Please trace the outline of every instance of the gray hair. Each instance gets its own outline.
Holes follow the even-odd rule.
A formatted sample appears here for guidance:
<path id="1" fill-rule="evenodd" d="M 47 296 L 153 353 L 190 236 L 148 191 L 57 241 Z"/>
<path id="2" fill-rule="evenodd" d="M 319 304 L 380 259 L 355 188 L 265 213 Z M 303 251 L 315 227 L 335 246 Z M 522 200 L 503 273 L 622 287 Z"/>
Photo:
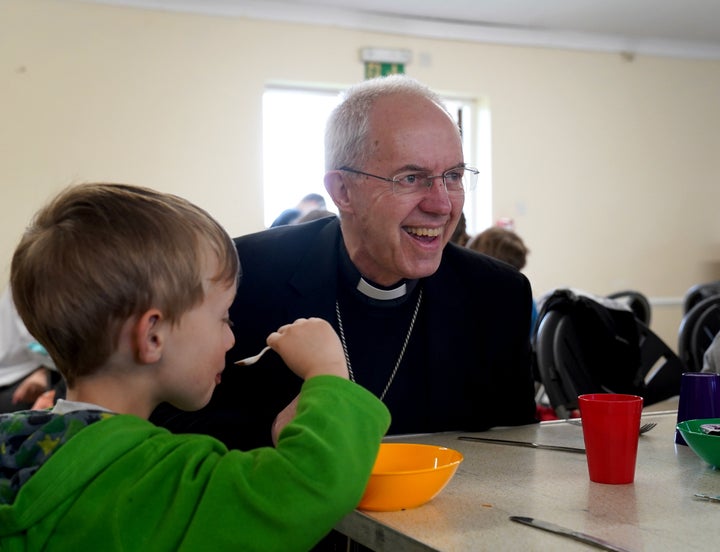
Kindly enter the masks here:
<path id="1" fill-rule="evenodd" d="M 376 100 L 395 94 L 402 94 L 430 100 L 451 116 L 438 94 L 419 82 L 404 75 L 392 75 L 364 81 L 353 86 L 345 92 L 343 101 L 333 110 L 327 122 L 325 134 L 325 167 L 327 172 L 344 166 L 363 165 L 367 160 L 367 156 L 370 150 L 367 143 L 369 128 L 369 113 Z"/>

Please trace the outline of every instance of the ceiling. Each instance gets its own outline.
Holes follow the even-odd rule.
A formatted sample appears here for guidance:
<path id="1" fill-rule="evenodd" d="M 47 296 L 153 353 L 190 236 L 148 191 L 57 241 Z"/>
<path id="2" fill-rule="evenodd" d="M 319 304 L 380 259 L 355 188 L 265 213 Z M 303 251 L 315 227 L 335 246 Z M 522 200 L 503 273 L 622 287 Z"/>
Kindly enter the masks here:
<path id="1" fill-rule="evenodd" d="M 318 24 L 398 34 L 492 43 L 613 52 L 636 55 L 655 55 L 699 59 L 720 59 L 720 0 L 282 0 L 82 0 L 101 3 L 219 15 Z"/>

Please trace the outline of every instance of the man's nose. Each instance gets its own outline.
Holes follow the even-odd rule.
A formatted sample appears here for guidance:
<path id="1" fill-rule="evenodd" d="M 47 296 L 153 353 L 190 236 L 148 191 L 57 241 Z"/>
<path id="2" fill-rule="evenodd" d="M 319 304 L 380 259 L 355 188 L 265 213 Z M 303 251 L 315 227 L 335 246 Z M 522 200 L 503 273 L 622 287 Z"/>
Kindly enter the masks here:
<path id="1" fill-rule="evenodd" d="M 423 209 L 427 211 L 437 212 L 445 214 L 451 211 L 452 206 L 448 192 L 445 185 L 442 175 L 430 177 L 427 179 L 433 183 L 426 188 L 422 203 Z"/>

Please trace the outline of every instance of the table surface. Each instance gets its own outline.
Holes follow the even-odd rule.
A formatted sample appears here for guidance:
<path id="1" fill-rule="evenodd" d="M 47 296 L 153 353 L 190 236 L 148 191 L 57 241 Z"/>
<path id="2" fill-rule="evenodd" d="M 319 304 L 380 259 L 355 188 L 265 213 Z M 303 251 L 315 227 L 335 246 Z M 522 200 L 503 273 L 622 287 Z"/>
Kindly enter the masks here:
<path id="1" fill-rule="evenodd" d="M 510 521 L 510 515 L 533 517 L 596 536 L 632 551 L 667 551 L 713 549 L 717 546 L 717 524 L 720 517 L 720 503 L 694 498 L 694 492 L 720 496 L 720 473 L 700 459 L 688 447 L 674 444 L 676 410 L 643 412 L 643 421 L 657 421 L 658 426 L 640 437 L 634 484 L 608 485 L 590 482 L 584 454 L 457 440 L 460 434 L 584 448 L 582 429 L 565 421 L 551 421 L 529 426 L 495 429 L 481 433 L 446 433 L 393 437 L 391 441 L 436 444 L 459 450 L 465 457 L 452 480 L 434 500 L 417 508 L 394 512 L 352 512 L 335 527 L 357 542 L 377 551 L 554 550 L 592 550 L 590 546 L 571 539 Z"/>

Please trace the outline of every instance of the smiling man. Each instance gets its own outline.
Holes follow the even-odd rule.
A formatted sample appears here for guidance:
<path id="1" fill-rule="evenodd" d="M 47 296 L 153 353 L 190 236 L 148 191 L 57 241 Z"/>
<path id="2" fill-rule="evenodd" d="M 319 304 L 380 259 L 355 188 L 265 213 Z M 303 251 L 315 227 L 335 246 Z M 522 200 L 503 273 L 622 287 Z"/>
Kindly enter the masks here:
<path id="1" fill-rule="evenodd" d="M 246 448 L 270 443 L 270 428 L 278 413 L 295 397 L 301 384 L 272 352 L 252 367 L 235 367 L 232 362 L 260 351 L 272 329 L 301 317 L 317 316 L 328 320 L 340 334 L 351 378 L 384 400 L 392 415 L 391 434 L 458 430 L 477 431 L 500 425 L 515 425 L 535 422 L 535 407 L 529 348 L 531 292 L 527 279 L 509 266 L 449 242 L 463 209 L 465 194 L 476 184 L 477 170 L 465 164 L 459 130 L 435 93 L 407 76 L 395 76 L 365 81 L 350 89 L 329 120 L 326 135 L 326 188 L 340 215 L 304 224 L 271 229 L 235 239 L 243 270 L 243 281 L 230 312 L 238 340 L 227 356 L 228 366 L 209 406 L 193 415 L 158 410 L 154 420 L 174 430 L 212 433 L 231 447 Z M 293 405 L 281 414 L 279 428 L 294 414 Z M 294 178 L 293 167 L 287 167 L 287 178 Z"/>

